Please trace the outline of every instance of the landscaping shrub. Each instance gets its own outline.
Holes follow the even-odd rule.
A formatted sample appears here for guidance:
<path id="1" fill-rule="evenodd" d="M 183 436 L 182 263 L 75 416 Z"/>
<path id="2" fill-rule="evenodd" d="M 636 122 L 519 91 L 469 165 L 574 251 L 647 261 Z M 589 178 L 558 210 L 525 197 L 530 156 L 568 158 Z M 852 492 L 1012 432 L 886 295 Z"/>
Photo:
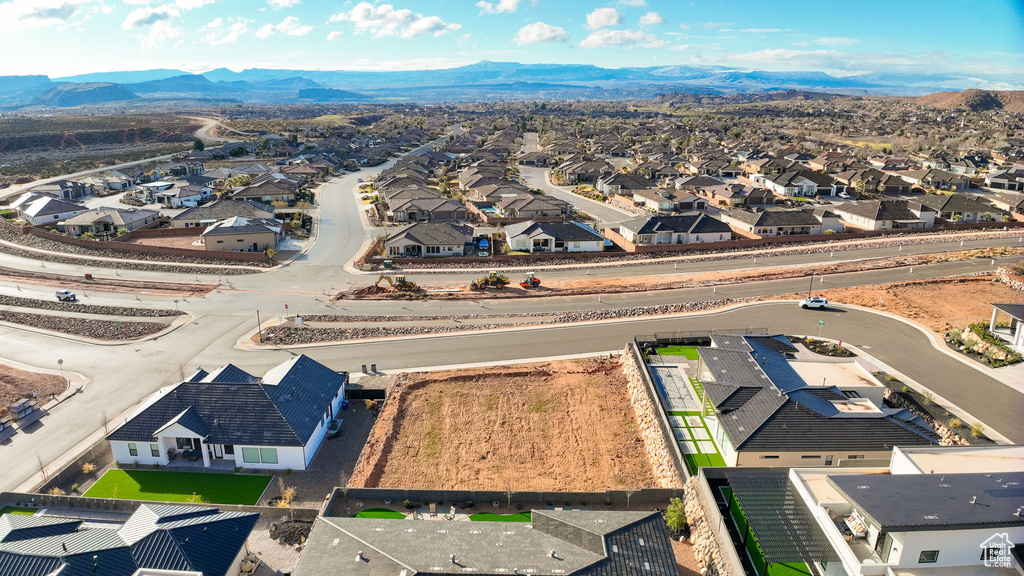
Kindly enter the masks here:
<path id="1" fill-rule="evenodd" d="M 47 491 L 47 494 L 54 495 L 58 495 L 58 496 L 67 494 L 66 491 L 58 487 L 53 487 Z"/>
<path id="2" fill-rule="evenodd" d="M 77 483 L 73 483 L 70 488 L 72 493 L 77 493 L 81 485 Z"/>
<path id="3" fill-rule="evenodd" d="M 414 504 L 409 500 L 405 500 L 403 503 L 403 507 L 407 509 L 410 509 L 414 508 Z"/>
<path id="4" fill-rule="evenodd" d="M 86 475 L 92 475 L 96 470 L 96 466 L 92 463 L 83 463 L 82 466 L 82 473 Z M 117 464 L 115 461 L 114 465 L 116 468 Z"/>
<path id="5" fill-rule="evenodd" d="M 976 438 L 981 437 L 984 433 L 984 426 L 980 422 L 976 422 L 970 426 L 970 431 L 971 435 Z"/>
<path id="6" fill-rule="evenodd" d="M 685 514 L 683 502 L 680 498 L 672 498 L 665 514 L 665 518 L 666 524 L 673 538 L 678 538 L 685 535 L 688 530 L 688 525 L 687 518 Z"/>

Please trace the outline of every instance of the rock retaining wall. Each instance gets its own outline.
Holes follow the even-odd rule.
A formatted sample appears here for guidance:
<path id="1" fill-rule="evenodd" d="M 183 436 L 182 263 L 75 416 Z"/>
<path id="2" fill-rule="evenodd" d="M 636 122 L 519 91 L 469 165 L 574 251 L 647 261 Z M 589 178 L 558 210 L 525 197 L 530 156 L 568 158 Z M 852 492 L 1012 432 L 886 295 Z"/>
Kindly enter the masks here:
<path id="1" fill-rule="evenodd" d="M 731 569 L 722 552 L 717 535 L 709 518 L 705 506 L 712 506 L 714 503 L 706 503 L 699 487 L 699 478 L 695 476 L 688 479 L 684 486 L 685 502 L 684 509 L 691 532 L 691 542 L 698 565 L 702 567 L 701 574 L 705 576 L 743 576 L 742 573 L 736 573 Z"/>
<path id="2" fill-rule="evenodd" d="M 972 444 L 968 439 L 953 431 L 942 423 L 934 419 L 927 413 L 919 409 L 918 405 L 907 401 L 902 397 L 891 389 L 887 388 L 884 394 L 884 398 L 887 404 L 895 408 L 905 408 L 926 421 L 936 432 L 939 437 L 939 444 L 943 446 L 967 446 Z"/>
<path id="3" fill-rule="evenodd" d="M 1021 276 L 1015 275 L 1008 269 L 1004 267 L 997 268 L 997 276 L 999 280 L 1013 289 L 1024 292 L 1024 280 L 1021 280 Z"/>
<path id="4" fill-rule="evenodd" d="M 650 399 L 643 373 L 645 367 L 640 365 L 632 351 L 628 348 L 622 353 L 622 369 L 627 378 L 627 390 L 637 425 L 637 431 L 641 438 L 651 463 L 657 485 L 661 488 L 678 488 L 683 485 L 676 462 L 666 441 L 659 418 L 658 409 Z"/>

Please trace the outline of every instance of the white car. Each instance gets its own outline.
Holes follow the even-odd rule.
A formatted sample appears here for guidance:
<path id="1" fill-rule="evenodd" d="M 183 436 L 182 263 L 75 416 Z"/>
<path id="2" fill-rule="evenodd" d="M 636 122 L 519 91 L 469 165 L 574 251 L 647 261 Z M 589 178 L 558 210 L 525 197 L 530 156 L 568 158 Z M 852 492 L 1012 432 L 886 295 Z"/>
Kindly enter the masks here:
<path id="1" fill-rule="evenodd" d="M 849 199 L 851 198 L 850 194 L 844 191 L 845 192 L 841 192 L 837 195 L 841 198 L 845 199 Z"/>
<path id="2" fill-rule="evenodd" d="M 821 297 L 812 297 L 800 301 L 799 304 L 801 308 L 806 309 L 814 308 L 821 309 L 826 309 L 828 306 L 828 299 Z"/>

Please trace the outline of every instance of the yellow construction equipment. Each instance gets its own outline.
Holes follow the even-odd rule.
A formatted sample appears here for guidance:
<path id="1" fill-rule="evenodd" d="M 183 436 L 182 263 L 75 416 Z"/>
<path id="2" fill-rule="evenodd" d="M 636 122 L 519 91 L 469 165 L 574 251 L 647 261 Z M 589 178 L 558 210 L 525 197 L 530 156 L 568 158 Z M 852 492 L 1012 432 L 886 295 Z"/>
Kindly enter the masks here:
<path id="1" fill-rule="evenodd" d="M 504 275 L 500 275 L 495 271 L 490 271 L 487 276 L 482 277 L 475 281 L 471 281 L 469 286 L 471 290 L 483 290 L 489 287 L 498 288 L 503 288 L 510 283 L 509 277 Z"/>
<path id="2" fill-rule="evenodd" d="M 393 290 L 405 292 L 410 292 L 418 290 L 418 286 L 414 282 L 408 281 L 404 275 L 397 275 L 393 278 L 388 275 L 381 275 L 375 283 L 375 286 L 379 286 L 381 282 L 386 280 Z"/>
<path id="3" fill-rule="evenodd" d="M 535 288 L 541 286 L 541 280 L 535 276 L 535 272 L 526 272 L 523 279 L 520 283 L 520 286 L 524 288 Z"/>

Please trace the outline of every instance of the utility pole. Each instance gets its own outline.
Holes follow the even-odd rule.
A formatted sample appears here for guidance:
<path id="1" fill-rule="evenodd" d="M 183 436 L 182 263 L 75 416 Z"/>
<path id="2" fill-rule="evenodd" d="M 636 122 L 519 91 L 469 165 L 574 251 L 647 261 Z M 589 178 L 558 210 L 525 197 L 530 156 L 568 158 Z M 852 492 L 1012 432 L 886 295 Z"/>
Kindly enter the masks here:
<path id="1" fill-rule="evenodd" d="M 813 287 L 814 270 L 811 271 L 809 287 L 807 298 L 811 298 L 811 294 Z"/>
<path id="2" fill-rule="evenodd" d="M 263 342 L 262 337 L 262 331 L 260 318 L 259 314 L 259 310 L 257 309 L 256 311 L 258 327 L 259 341 L 261 343 Z"/>

